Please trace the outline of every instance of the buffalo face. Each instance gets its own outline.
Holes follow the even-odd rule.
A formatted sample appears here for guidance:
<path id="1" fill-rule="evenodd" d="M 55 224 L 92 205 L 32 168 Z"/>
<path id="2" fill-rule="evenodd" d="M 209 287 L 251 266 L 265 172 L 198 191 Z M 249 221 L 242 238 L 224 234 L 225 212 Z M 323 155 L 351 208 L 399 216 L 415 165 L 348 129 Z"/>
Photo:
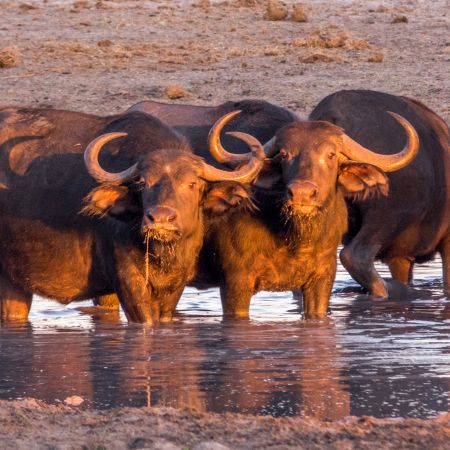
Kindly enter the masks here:
<path id="1" fill-rule="evenodd" d="M 175 241 L 183 235 L 190 235 L 198 227 L 199 207 L 204 189 L 205 181 L 200 177 L 202 164 L 200 159 L 188 153 L 171 150 L 152 152 L 139 166 L 139 178 L 136 184 L 140 192 L 143 214 L 141 224 L 141 230 L 142 234 L 156 240 L 167 242 Z"/>
<path id="2" fill-rule="evenodd" d="M 100 216 L 105 214 L 124 217 L 139 217 L 141 233 L 148 239 L 164 243 L 170 243 L 179 240 L 182 236 L 187 237 L 201 229 L 202 209 L 219 214 L 241 203 L 245 184 L 251 183 L 257 176 L 262 167 L 265 156 L 262 145 L 254 138 L 243 133 L 234 133 L 235 137 L 247 143 L 252 150 L 250 158 L 242 165 L 232 171 L 221 170 L 208 164 L 201 158 L 194 155 L 185 149 L 161 149 L 150 151 L 139 159 L 135 164 L 122 172 L 114 173 L 108 172 L 100 166 L 98 159 L 99 152 L 106 143 L 116 138 L 125 137 L 125 133 L 114 132 L 101 135 L 89 144 L 84 154 L 86 167 L 91 176 L 101 184 L 86 197 L 83 213 Z M 227 116 L 224 120 L 218 121 L 217 127 L 222 127 L 231 116 Z M 222 189 L 211 187 L 219 182 L 223 184 Z M 216 196 L 220 189 L 222 196 Z M 245 199 L 250 204 L 252 200 Z"/>
<path id="3" fill-rule="evenodd" d="M 348 197 L 363 199 L 369 196 L 379 194 L 386 195 L 388 191 L 388 180 L 385 172 L 397 170 L 409 163 L 416 156 L 419 146 L 417 134 L 412 126 L 402 117 L 394 115 L 395 119 L 400 122 L 407 134 L 407 142 L 403 150 L 396 154 L 387 155 L 375 153 L 361 146 L 344 133 L 342 129 L 326 122 L 294 122 L 280 129 L 270 144 L 269 154 L 273 154 L 272 163 L 278 170 L 285 190 L 283 208 L 288 218 L 313 218 L 329 205 L 335 198 L 338 190 Z"/>

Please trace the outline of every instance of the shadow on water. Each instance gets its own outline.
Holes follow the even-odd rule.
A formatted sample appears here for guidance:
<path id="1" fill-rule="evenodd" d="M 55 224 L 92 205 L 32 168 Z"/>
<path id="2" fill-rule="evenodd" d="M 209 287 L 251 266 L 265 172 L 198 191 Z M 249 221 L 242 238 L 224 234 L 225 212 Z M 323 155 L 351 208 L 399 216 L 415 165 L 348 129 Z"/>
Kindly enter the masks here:
<path id="1" fill-rule="evenodd" d="M 320 419 L 337 419 L 350 415 L 373 415 L 379 417 L 429 417 L 449 410 L 450 374 L 450 302 L 443 298 L 440 274 L 440 260 L 416 270 L 416 294 L 413 299 L 381 301 L 363 294 L 343 271 L 339 271 L 332 300 L 330 320 L 320 323 L 299 321 L 298 308 L 290 293 L 261 293 L 252 301 L 252 321 L 222 321 L 218 290 L 199 291 L 186 289 L 175 322 L 152 329 L 124 323 L 113 323 L 81 314 L 76 308 L 80 303 L 65 307 L 40 298 L 34 302 L 29 324 L 0 327 L 0 399 L 34 397 L 51 403 L 60 402 L 72 394 L 84 397 L 87 407 L 108 408 L 119 406 L 168 406 L 218 412 L 230 411 L 243 413 L 314 417 Z"/>

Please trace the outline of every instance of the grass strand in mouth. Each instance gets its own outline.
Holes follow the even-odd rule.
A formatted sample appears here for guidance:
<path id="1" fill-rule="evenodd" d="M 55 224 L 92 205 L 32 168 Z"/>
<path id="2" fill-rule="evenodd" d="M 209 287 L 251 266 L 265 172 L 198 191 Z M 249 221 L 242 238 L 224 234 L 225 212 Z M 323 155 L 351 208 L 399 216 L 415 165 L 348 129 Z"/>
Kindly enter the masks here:
<path id="1" fill-rule="evenodd" d="M 146 229 L 144 240 L 146 247 L 144 262 L 145 262 L 145 281 L 146 285 L 148 284 L 149 276 L 149 247 L 150 235 L 150 231 Z"/>

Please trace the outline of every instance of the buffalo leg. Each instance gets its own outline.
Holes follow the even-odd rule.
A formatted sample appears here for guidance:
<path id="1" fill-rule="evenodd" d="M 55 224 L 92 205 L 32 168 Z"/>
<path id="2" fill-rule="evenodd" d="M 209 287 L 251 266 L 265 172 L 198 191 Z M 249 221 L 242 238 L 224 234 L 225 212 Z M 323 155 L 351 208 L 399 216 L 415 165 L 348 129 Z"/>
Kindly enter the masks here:
<path id="1" fill-rule="evenodd" d="M 303 295 L 303 306 L 305 319 L 322 319 L 326 318 L 331 294 L 336 272 L 336 261 L 334 261 L 332 266 L 328 266 L 328 270 L 320 275 L 316 273 L 311 279 L 306 282 L 302 289 Z"/>
<path id="2" fill-rule="evenodd" d="M 163 322 L 169 322 L 172 320 L 173 314 L 175 310 L 184 289 L 183 287 L 168 295 L 163 297 L 160 301 L 160 320 Z"/>
<path id="3" fill-rule="evenodd" d="M 0 276 L 0 316 L 2 321 L 27 321 L 32 301 L 32 293 L 27 292 L 11 283 L 8 279 L 3 276 Z"/>
<path id="4" fill-rule="evenodd" d="M 444 294 L 448 298 L 450 298 L 450 236 L 447 236 L 439 246 L 439 251 L 441 255 L 443 267 Z"/>
<path id="5" fill-rule="evenodd" d="M 135 263 L 136 255 L 129 254 L 127 251 L 122 251 L 116 250 L 116 269 L 117 273 L 116 284 L 116 290 L 120 303 L 129 322 L 133 322 L 153 324 L 152 299 L 150 290 L 146 283 L 143 275 Z"/>
<path id="6" fill-rule="evenodd" d="M 245 281 L 241 283 L 237 282 L 224 285 L 220 287 L 220 292 L 223 311 L 223 315 L 226 317 L 235 318 L 249 318 L 249 313 L 250 303 L 253 292 Z"/>
<path id="7" fill-rule="evenodd" d="M 365 244 L 365 238 L 359 235 L 354 239 L 345 247 L 340 251 L 340 259 L 343 265 L 352 277 L 375 297 L 389 298 L 389 296 L 386 284 L 374 268 L 374 260 L 380 248 L 380 245 Z"/>
<path id="8" fill-rule="evenodd" d="M 394 258 L 390 258 L 387 262 L 388 265 L 393 278 L 394 279 L 399 281 L 405 284 L 411 284 L 413 277 L 413 271 L 414 261 L 408 258 L 402 257 L 396 257 Z"/>
<path id="9" fill-rule="evenodd" d="M 128 321 L 133 322 L 153 324 L 153 314 L 150 293 L 144 281 L 141 281 L 121 279 L 118 283 L 118 287 L 119 299 Z"/>
<path id="10" fill-rule="evenodd" d="M 94 302 L 93 300 L 94 305 L 103 309 L 108 310 L 114 311 L 119 309 L 120 304 L 118 296 L 115 294 L 111 294 L 109 295 L 105 295 L 94 298 Z"/>

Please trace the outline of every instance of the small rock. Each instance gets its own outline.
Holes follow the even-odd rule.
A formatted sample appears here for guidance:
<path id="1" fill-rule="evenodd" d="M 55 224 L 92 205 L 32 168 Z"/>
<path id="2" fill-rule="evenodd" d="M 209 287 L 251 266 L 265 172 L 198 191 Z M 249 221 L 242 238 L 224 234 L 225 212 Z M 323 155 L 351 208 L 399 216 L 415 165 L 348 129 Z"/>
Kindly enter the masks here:
<path id="1" fill-rule="evenodd" d="M 8 47 L 6 48 L 0 49 L 0 68 L 9 68 L 14 67 L 17 65 L 19 57 L 19 53 L 15 47 Z"/>
<path id="2" fill-rule="evenodd" d="M 75 395 L 67 397 L 64 401 L 64 403 L 69 406 L 80 406 L 84 401 L 84 399 L 82 397 Z"/>
<path id="3" fill-rule="evenodd" d="M 308 18 L 304 10 L 304 8 L 303 4 L 298 3 L 300 4 L 294 4 L 293 7 L 293 12 L 291 17 L 292 21 L 299 22 L 308 22 Z"/>
<path id="4" fill-rule="evenodd" d="M 278 21 L 286 19 L 286 18 L 288 14 L 288 10 L 286 6 L 281 2 L 277 0 L 269 0 L 265 16 L 264 15 L 265 20 L 274 21 Z"/>
<path id="5" fill-rule="evenodd" d="M 368 62 L 379 63 L 383 62 L 384 60 L 384 54 L 380 52 L 374 54 L 367 59 Z"/>
<path id="6" fill-rule="evenodd" d="M 170 99 L 177 99 L 185 97 L 189 94 L 187 92 L 182 86 L 178 85 L 168 85 L 164 90 L 164 94 Z"/>
<path id="7" fill-rule="evenodd" d="M 391 23 L 393 24 L 402 23 L 408 23 L 408 18 L 406 16 L 402 15 L 398 16 L 396 16 L 392 19 Z"/>
<path id="8" fill-rule="evenodd" d="M 113 45 L 113 42 L 111 40 L 107 39 L 102 39 L 104 40 L 100 40 L 97 42 L 97 46 L 102 48 L 107 47 L 109 47 Z"/>

